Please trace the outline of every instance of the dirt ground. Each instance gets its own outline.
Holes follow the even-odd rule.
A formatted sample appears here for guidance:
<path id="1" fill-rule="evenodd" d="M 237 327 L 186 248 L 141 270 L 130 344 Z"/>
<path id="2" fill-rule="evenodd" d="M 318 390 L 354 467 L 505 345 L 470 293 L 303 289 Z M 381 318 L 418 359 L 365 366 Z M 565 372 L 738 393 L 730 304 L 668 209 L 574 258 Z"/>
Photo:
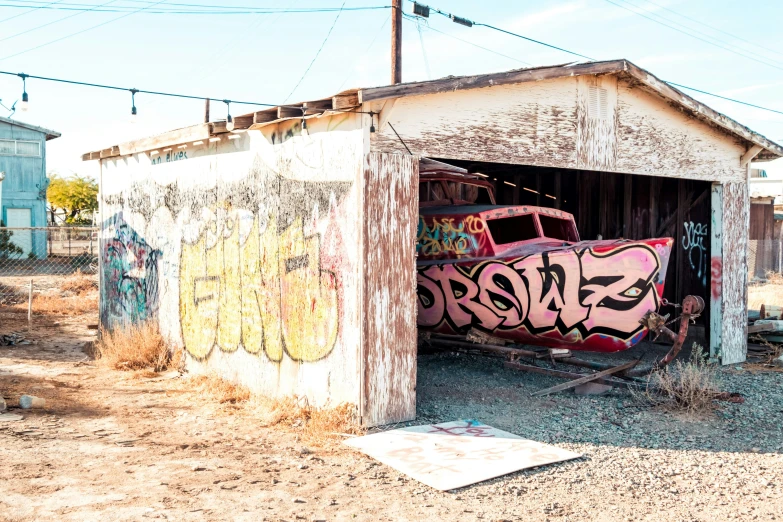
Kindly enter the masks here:
<path id="1" fill-rule="evenodd" d="M 744 404 L 723 403 L 713 416 L 690 420 L 637 403 L 624 390 L 597 397 L 581 397 L 569 392 L 542 398 L 530 398 L 530 392 L 562 382 L 550 377 L 517 373 L 503 367 L 499 360 L 445 353 L 420 355 L 418 371 L 418 424 L 470 418 L 530 438 L 583 453 L 582 459 L 521 472 L 450 492 L 437 492 L 341 444 L 339 436 L 319 448 L 304 444 L 290 429 L 267 428 L 240 406 L 219 404 L 187 385 L 189 377 L 173 372 L 149 378 L 99 367 L 83 353 L 84 345 L 96 336 L 86 325 L 96 322 L 94 314 L 38 317 L 28 333 L 24 312 L 0 309 L 0 333 L 19 332 L 32 344 L 0 348 L 0 392 L 21 421 L 0 421 L 0 520 L 262 520 L 515 520 L 535 521 L 628 520 L 682 521 L 701 520 L 777 520 L 783 516 L 783 374 L 732 367 L 721 371 L 722 387 L 743 394 Z M 43 410 L 16 410 L 19 396 L 26 393 L 46 398 Z"/>

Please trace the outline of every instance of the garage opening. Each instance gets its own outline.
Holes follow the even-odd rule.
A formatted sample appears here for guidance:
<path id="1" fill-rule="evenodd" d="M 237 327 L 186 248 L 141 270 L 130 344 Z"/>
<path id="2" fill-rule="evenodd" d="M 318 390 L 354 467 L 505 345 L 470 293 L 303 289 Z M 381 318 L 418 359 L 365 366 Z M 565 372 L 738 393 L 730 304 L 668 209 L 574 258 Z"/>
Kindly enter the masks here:
<path id="1" fill-rule="evenodd" d="M 593 302 L 585 298 L 599 286 L 621 285 L 621 273 L 590 282 L 582 272 L 579 299 L 581 306 L 564 308 L 553 293 L 543 310 L 534 310 L 534 304 L 514 299 L 516 280 L 500 266 L 497 273 L 484 278 L 487 283 L 474 288 L 467 282 L 430 269 L 423 285 L 421 274 L 445 259 L 459 274 L 472 277 L 482 270 L 480 260 L 520 254 L 520 258 L 531 252 L 547 252 L 542 263 L 547 263 L 564 249 L 553 248 L 553 241 L 563 241 L 563 247 L 582 241 L 586 248 L 596 245 L 589 263 L 600 264 L 601 240 L 614 240 L 617 246 L 628 240 L 672 239 L 666 267 L 659 278 L 664 288 L 658 302 L 680 304 L 687 295 L 696 295 L 709 302 L 710 288 L 710 224 L 711 184 L 705 181 L 603 172 L 433 158 L 421 162 L 419 242 L 418 246 L 419 296 L 426 295 L 425 305 L 437 306 L 439 297 L 427 286 L 449 287 L 452 309 L 445 331 L 464 332 L 473 328 L 503 334 L 503 329 L 511 329 L 524 314 L 560 314 L 554 321 L 561 336 L 576 335 L 568 330 L 592 307 L 593 313 L 606 306 L 619 310 L 633 306 L 649 306 L 653 301 L 643 301 L 648 288 L 656 286 L 643 278 L 618 296 L 608 294 L 603 300 Z M 435 161 L 450 165 L 477 181 L 474 185 L 429 180 L 426 174 L 438 169 Z M 543 275 L 539 292 L 543 296 L 553 284 L 564 301 L 567 290 L 564 280 L 566 268 L 536 267 Z M 551 347 L 558 344 L 544 317 L 528 317 L 524 325 L 534 345 L 543 338 L 552 337 Z M 689 337 L 708 346 L 709 306 L 689 331 Z M 584 337 L 596 333 L 614 334 L 607 308 L 604 317 L 579 332 Z M 419 302 L 419 326 L 433 326 L 438 317 L 423 315 Z M 476 319 L 480 303 L 485 303 L 492 312 Z M 487 226 L 471 221 L 471 212 L 480 212 Z M 664 243 L 650 243 L 647 247 L 656 249 L 663 260 Z M 484 241 L 493 246 L 492 252 L 478 245 L 471 251 L 471 244 Z M 536 243 L 539 249 L 518 250 L 524 243 Z M 660 313 L 677 315 L 675 308 L 662 308 Z M 518 262 L 513 271 L 524 275 L 524 268 Z M 470 267 L 471 256 L 479 261 Z M 525 285 L 533 284 L 523 275 Z"/>

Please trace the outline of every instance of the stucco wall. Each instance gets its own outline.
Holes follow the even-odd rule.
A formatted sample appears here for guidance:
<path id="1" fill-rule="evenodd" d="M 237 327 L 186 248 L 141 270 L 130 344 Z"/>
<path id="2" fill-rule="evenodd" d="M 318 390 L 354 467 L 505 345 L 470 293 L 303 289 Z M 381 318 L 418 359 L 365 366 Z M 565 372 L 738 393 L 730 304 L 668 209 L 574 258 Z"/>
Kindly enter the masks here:
<path id="1" fill-rule="evenodd" d="M 217 141 L 101 161 L 101 262 L 102 266 L 101 319 L 104 327 L 145 320 L 158 321 L 167 340 L 186 349 L 188 370 L 195 373 L 212 371 L 267 395 L 301 395 L 316 405 L 347 403 L 358 404 L 361 331 L 359 320 L 361 282 L 360 220 L 365 132 L 357 114 L 308 121 L 309 135 L 302 135 L 299 122 L 287 122 L 236 135 L 236 140 L 225 134 Z"/>

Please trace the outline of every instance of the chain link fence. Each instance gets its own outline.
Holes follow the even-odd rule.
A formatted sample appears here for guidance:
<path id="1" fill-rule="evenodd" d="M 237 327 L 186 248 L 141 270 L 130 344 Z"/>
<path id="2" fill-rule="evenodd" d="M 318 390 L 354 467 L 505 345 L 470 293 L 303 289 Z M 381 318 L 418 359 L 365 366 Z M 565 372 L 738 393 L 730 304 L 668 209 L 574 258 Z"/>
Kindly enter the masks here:
<path id="1" fill-rule="evenodd" d="M 767 280 L 770 274 L 776 274 L 783 275 L 783 240 L 779 239 L 773 239 L 771 240 L 750 240 L 748 247 L 748 257 L 749 281 L 753 281 L 762 282 Z"/>
<path id="2" fill-rule="evenodd" d="M 97 313 L 98 263 L 98 228 L 88 227 L 40 227 L 22 228 L 0 227 L 0 311 L 19 311 L 58 314 L 81 313 L 95 309 Z"/>

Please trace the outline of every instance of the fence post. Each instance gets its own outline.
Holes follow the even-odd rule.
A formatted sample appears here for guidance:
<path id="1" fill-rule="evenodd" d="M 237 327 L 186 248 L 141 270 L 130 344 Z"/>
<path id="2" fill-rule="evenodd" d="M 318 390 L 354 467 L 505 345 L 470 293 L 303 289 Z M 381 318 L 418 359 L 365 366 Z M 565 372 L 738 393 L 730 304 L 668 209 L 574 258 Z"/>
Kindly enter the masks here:
<path id="1" fill-rule="evenodd" d="M 29 284 L 28 310 L 28 328 L 31 324 L 32 318 L 32 310 L 33 288 L 33 280 L 31 277 Z"/>
<path id="2" fill-rule="evenodd" d="M 71 229 L 69 228 L 67 228 L 68 234 L 68 256 L 69 258 L 72 256 L 71 249 Z"/>

